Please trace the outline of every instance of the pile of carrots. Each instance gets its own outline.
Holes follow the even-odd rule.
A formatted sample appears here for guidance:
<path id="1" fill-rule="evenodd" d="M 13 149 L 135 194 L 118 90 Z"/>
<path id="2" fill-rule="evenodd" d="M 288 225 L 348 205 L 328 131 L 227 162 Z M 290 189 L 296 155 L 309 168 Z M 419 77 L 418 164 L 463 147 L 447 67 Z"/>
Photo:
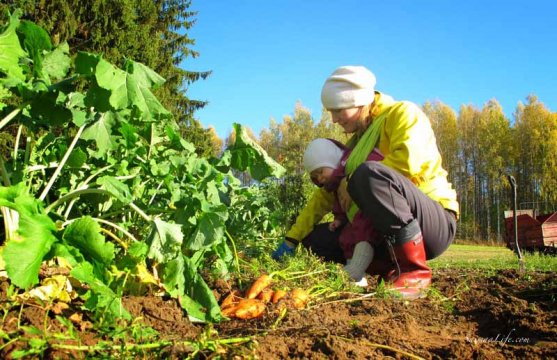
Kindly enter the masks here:
<path id="1" fill-rule="evenodd" d="M 228 317 L 235 317 L 241 319 L 250 319 L 262 316 L 268 303 L 278 304 L 280 300 L 285 300 L 286 304 L 292 305 L 295 309 L 303 309 L 307 304 L 310 298 L 309 294 L 304 290 L 300 288 L 296 288 L 289 292 L 279 289 L 275 290 L 271 289 L 272 279 L 270 275 L 264 274 L 254 281 L 251 286 L 246 292 L 244 297 L 241 297 L 240 291 L 236 290 L 232 291 L 221 303 L 221 310 L 222 314 Z"/>

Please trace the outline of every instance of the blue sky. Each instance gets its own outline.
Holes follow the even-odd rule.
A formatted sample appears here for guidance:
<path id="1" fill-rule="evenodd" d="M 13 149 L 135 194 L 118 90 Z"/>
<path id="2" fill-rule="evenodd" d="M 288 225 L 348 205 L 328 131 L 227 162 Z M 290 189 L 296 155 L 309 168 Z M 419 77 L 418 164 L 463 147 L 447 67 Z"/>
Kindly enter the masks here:
<path id="1" fill-rule="evenodd" d="M 457 111 L 462 104 L 472 104 L 480 108 L 491 98 L 497 99 L 510 119 L 518 102 L 525 102 L 528 94 L 534 94 L 552 111 L 557 111 L 557 0 L 393 0 L 389 1 L 363 0 L 244 0 L 226 1 L 192 0 L 191 11 L 197 11 L 196 22 L 188 34 L 196 41 L 194 49 L 201 54 L 197 59 L 188 58 L 183 65 L 184 69 L 196 71 L 213 70 L 211 77 L 192 83 L 187 93 L 190 98 L 209 101 L 205 108 L 196 112 L 195 116 L 203 126 L 214 126 L 222 139 L 229 134 L 235 122 L 251 127 L 257 135 L 262 128 L 268 128 L 271 117 L 280 122 L 284 116 L 292 113 L 298 101 L 310 110 L 317 121 L 321 114 L 320 91 L 324 80 L 337 67 L 343 65 L 365 65 L 377 76 L 376 89 L 401 100 L 409 100 L 421 105 L 426 101 L 440 100 Z"/>

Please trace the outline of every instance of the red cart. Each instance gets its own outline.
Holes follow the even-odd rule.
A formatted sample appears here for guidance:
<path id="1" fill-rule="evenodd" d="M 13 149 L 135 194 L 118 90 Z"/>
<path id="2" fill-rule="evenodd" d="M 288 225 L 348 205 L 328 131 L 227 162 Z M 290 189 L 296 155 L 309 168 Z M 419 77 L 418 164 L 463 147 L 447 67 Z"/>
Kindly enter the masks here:
<path id="1" fill-rule="evenodd" d="M 535 209 L 528 209 L 526 210 L 517 210 L 517 219 L 518 241 L 519 247 L 527 251 L 538 251 L 548 253 L 557 254 L 557 212 L 540 215 L 536 215 Z M 508 247 L 513 250 L 515 249 L 513 218 L 513 211 L 509 210 L 505 212 L 505 240 Z"/>

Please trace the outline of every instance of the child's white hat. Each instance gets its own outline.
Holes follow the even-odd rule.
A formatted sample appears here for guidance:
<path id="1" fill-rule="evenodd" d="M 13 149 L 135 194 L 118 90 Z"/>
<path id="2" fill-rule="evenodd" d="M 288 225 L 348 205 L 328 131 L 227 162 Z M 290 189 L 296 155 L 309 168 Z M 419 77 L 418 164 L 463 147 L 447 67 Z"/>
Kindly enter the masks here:
<path id="1" fill-rule="evenodd" d="M 336 145 L 333 141 L 323 138 L 318 138 L 309 143 L 305 151 L 303 159 L 304 168 L 310 173 L 316 169 L 322 167 L 337 168 L 343 156 L 343 150 Z"/>

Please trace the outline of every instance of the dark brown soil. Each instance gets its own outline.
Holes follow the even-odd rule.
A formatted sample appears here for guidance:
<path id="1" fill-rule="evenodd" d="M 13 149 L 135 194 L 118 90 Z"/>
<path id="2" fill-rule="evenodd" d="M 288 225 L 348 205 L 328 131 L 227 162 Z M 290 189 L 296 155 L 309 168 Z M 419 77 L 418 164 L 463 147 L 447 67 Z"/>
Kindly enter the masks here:
<path id="1" fill-rule="evenodd" d="M 276 308 L 270 306 L 263 318 L 252 320 L 231 320 L 210 327 L 191 323 L 173 300 L 165 300 L 159 297 L 138 297 L 125 299 L 124 303 L 127 309 L 144 323 L 158 331 L 161 338 L 179 343 L 185 340 L 221 339 L 243 337 L 251 337 L 252 341 L 237 345 L 225 345 L 198 353 L 198 357 L 203 358 L 221 354 L 226 358 L 293 359 L 366 359 L 385 358 L 406 359 L 414 358 L 437 359 L 539 359 L 555 358 L 557 352 L 557 278 L 556 274 L 530 273 L 520 276 L 516 271 L 506 271 L 487 277 L 474 270 L 436 270 L 433 281 L 434 291 L 426 298 L 411 302 L 373 297 L 358 301 L 343 299 L 335 302 L 313 301 L 307 310 L 288 310 L 281 319 Z M 33 325 L 41 329 L 46 325 L 50 332 L 62 329 L 59 322 L 55 321 L 51 311 L 47 314 L 40 305 L 27 305 L 6 311 L 2 321 L 2 331 L 7 334 L 17 331 L 18 316 L 21 325 Z M 176 345 L 151 353 L 142 353 L 145 358 L 163 357 L 184 359 L 193 349 Z M 74 322 L 82 345 L 93 344 L 98 341 L 87 319 Z M 91 354 L 51 349 L 43 354 L 44 358 L 85 358 Z M 28 345 L 24 342 L 8 343 L 0 338 L 0 358 L 10 358 L 14 350 Z M 223 283 L 213 286 L 224 295 L 227 288 Z M 60 315 L 68 317 L 75 311 L 66 308 Z M 0 298 L 5 299 L 5 284 Z"/>

